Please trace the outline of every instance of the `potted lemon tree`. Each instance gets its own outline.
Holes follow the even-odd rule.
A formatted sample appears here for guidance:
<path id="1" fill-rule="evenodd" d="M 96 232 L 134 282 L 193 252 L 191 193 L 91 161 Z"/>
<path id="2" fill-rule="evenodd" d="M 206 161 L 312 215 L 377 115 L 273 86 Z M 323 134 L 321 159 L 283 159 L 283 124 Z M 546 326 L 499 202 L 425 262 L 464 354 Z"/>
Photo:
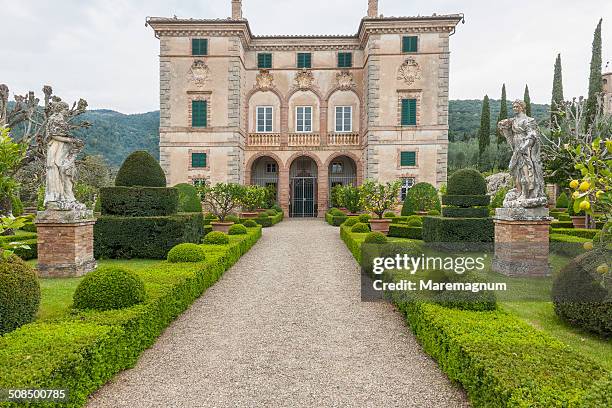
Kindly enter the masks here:
<path id="1" fill-rule="evenodd" d="M 378 218 L 370 219 L 370 226 L 372 231 L 379 231 L 386 235 L 389 231 L 389 227 L 392 221 L 390 218 L 384 218 L 384 214 L 388 210 L 396 207 L 399 202 L 399 194 L 401 186 L 401 181 L 389 182 L 384 184 L 375 182 L 368 179 L 361 187 L 360 201 L 362 206 L 368 211 L 375 214 Z"/>
<path id="2" fill-rule="evenodd" d="M 213 214 L 218 218 L 218 221 L 214 221 L 210 223 L 213 230 L 228 233 L 230 226 L 235 223 L 226 221 L 227 216 L 231 214 L 234 209 L 240 204 L 244 193 L 244 187 L 238 184 L 232 183 L 219 183 L 211 187 L 205 186 L 201 188 L 202 201 L 209 210 Z"/>
<path id="3" fill-rule="evenodd" d="M 266 201 L 267 193 L 266 189 L 263 187 L 255 185 L 245 187 L 240 201 L 242 206 L 242 212 L 241 214 L 242 218 L 250 219 L 257 218 L 259 213 L 257 209 L 264 206 Z"/>

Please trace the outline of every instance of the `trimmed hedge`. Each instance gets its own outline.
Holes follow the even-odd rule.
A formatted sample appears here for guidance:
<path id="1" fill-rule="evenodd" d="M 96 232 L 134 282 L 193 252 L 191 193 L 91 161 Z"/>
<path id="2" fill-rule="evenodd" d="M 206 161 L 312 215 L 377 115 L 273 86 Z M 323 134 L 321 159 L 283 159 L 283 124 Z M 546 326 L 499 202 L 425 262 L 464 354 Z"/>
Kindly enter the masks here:
<path id="1" fill-rule="evenodd" d="M 34 269 L 19 258 L 13 255 L 6 258 L 0 258 L 0 337 L 4 334 L 12 331 L 34 320 L 40 303 L 40 286 L 37 275 Z"/>
<path id="2" fill-rule="evenodd" d="M 572 221 L 552 221 L 550 225 L 552 229 L 553 228 L 555 229 L 566 228 L 573 228 L 573 224 Z"/>
<path id="3" fill-rule="evenodd" d="M 483 177 L 481 173 L 474 169 L 461 169 L 454 172 L 448 180 L 447 191 L 447 195 L 487 195 L 487 187 L 485 178 Z"/>
<path id="4" fill-rule="evenodd" d="M 283 220 L 284 214 L 281 212 L 273 216 L 269 216 L 265 215 L 257 217 L 255 220 L 256 223 L 265 228 L 274 226 L 275 225 Z"/>
<path id="5" fill-rule="evenodd" d="M 38 238 L 36 233 L 24 233 L 22 234 L 16 235 L 12 235 L 0 236 L 0 245 L 5 246 L 3 245 L 8 244 L 12 242 L 19 242 Z"/>
<path id="6" fill-rule="evenodd" d="M 200 243 L 203 233 L 203 219 L 201 213 L 182 213 L 173 215 L 157 217 L 134 217 L 100 216 L 94 226 L 94 254 L 97 259 L 112 258 L 126 258 L 165 259 L 170 249 L 183 242 Z"/>
<path id="7" fill-rule="evenodd" d="M 251 219 L 246 219 L 242 221 L 242 225 L 243 225 L 248 228 L 252 228 L 258 226 L 257 222 L 255 220 Z M 211 229 L 212 231 L 212 226 Z"/>
<path id="8" fill-rule="evenodd" d="M 443 195 L 442 198 L 442 205 L 461 207 L 477 207 L 488 206 L 490 203 L 490 197 L 487 195 Z"/>
<path id="9" fill-rule="evenodd" d="M 356 233 L 366 233 L 370 232 L 370 229 L 368 224 L 367 223 L 359 222 L 357 223 L 351 227 L 351 232 Z"/>
<path id="10" fill-rule="evenodd" d="M 489 216 L 489 207 L 472 207 L 468 208 L 462 207 L 444 207 L 442 210 L 442 216 L 452 218 L 485 218 Z"/>
<path id="11" fill-rule="evenodd" d="M 187 183 L 176 184 L 175 188 L 178 190 L 178 212 L 202 212 L 202 206 L 198 192 L 194 185 Z"/>
<path id="12" fill-rule="evenodd" d="M 103 215 L 110 215 L 131 217 L 162 216 L 170 215 L 176 213 L 179 205 L 179 192 L 177 188 L 155 187 L 105 187 L 100 189 L 100 193 L 101 211 Z"/>
<path id="13" fill-rule="evenodd" d="M 393 237 L 405 238 L 422 240 L 423 229 L 422 227 L 418 227 L 401 224 L 390 224 L 388 236 Z"/>
<path id="14" fill-rule="evenodd" d="M 348 216 L 344 214 L 340 215 L 334 215 L 328 212 L 325 216 L 326 222 L 330 225 L 335 226 L 339 226 L 345 222 L 347 220 Z"/>
<path id="15" fill-rule="evenodd" d="M 118 172 L 115 179 L 115 186 L 124 186 L 129 187 L 133 186 L 150 187 L 166 187 L 166 179 L 165 174 L 155 158 L 145 151 L 135 151 L 126 158 Z"/>
<path id="16" fill-rule="evenodd" d="M 354 217 L 354 216 L 352 217 L 348 217 L 341 225 L 349 227 L 351 227 L 358 223 L 359 221 L 358 217 Z"/>
<path id="17" fill-rule="evenodd" d="M 141 278 L 137 275 L 124 267 L 110 266 L 98 268 L 94 271 L 87 274 L 79 284 L 73 296 L 74 308 L 79 309 L 92 309 L 100 311 L 114 310 L 131 307 L 143 302 L 145 298 L 145 293 L 144 284 Z"/>
<path id="18" fill-rule="evenodd" d="M 455 242 L 493 242 L 494 236 L 494 224 L 492 219 L 488 218 L 449 218 L 428 216 L 424 217 L 423 232 L 423 240 L 426 242 L 436 242 L 440 243 Z"/>
<path id="19" fill-rule="evenodd" d="M 167 256 L 167 261 L 171 263 L 188 262 L 200 262 L 205 260 L 206 256 L 204 249 L 200 245 L 192 243 L 182 243 L 172 248 L 169 252 Z"/>
<path id="20" fill-rule="evenodd" d="M 571 228 L 552 228 L 551 231 L 552 234 L 560 234 L 573 236 L 592 240 L 599 231 L 600 230 L 593 229 Z"/>
<path id="21" fill-rule="evenodd" d="M 206 262 L 177 264 L 163 263 L 149 270 L 138 272 L 145 282 L 147 297 L 145 303 L 128 309 L 104 312 L 89 311 L 71 315 L 61 321 L 32 323 L 0 338 L 0 388 L 70 389 L 69 402 L 65 406 L 78 407 L 85 405 L 88 396 L 122 370 L 133 367 L 142 352 L 152 345 L 165 328 L 211 286 L 246 252 L 261 238 L 261 228 L 251 229 L 246 236 L 233 237 L 230 245 L 211 252 Z"/>
<path id="22" fill-rule="evenodd" d="M 20 241 L 19 243 L 22 245 L 26 245 L 30 248 L 15 248 L 9 249 L 15 252 L 13 253 L 21 258 L 21 259 L 26 260 L 37 259 L 37 239 L 32 239 L 30 240 Z"/>

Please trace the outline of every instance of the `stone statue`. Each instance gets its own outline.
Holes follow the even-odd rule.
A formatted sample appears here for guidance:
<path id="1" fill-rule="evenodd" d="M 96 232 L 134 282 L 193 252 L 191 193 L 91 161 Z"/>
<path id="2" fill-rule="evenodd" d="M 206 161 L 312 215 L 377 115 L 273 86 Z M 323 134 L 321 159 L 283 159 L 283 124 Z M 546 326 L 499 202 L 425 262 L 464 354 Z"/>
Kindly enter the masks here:
<path id="1" fill-rule="evenodd" d="M 545 186 L 540 154 L 541 145 L 540 140 L 540 133 L 535 119 L 527 116 L 525 112 L 525 105 L 523 101 L 517 100 L 512 105 L 516 115 L 512 118 L 503 120 L 498 123 L 498 128 L 506 139 L 513 152 L 509 165 L 509 170 L 514 180 L 515 188 L 509 191 L 505 197 L 503 204 L 504 208 L 537 208 L 544 207 L 547 203 L 547 197 L 545 193 Z"/>
<path id="2" fill-rule="evenodd" d="M 76 175 L 76 167 L 75 163 L 76 157 L 84 147 L 84 142 L 70 135 L 71 126 L 69 122 L 70 112 L 69 105 L 55 96 L 50 104 L 50 115 L 47 124 L 48 144 L 46 162 L 46 186 L 44 203 L 46 209 L 63 211 L 72 210 L 85 210 L 85 205 L 77 201 L 73 192 L 73 186 Z"/>

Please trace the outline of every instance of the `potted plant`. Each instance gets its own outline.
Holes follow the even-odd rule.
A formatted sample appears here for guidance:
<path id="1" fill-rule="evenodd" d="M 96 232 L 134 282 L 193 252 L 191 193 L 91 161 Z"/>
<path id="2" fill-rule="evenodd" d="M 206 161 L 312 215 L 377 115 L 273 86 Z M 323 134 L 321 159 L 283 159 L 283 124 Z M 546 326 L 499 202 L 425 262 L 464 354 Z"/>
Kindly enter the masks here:
<path id="1" fill-rule="evenodd" d="M 584 211 L 579 208 L 581 207 L 575 205 L 576 201 L 572 199 L 568 208 L 568 213 L 571 219 L 574 228 L 587 228 L 587 219 L 586 215 Z"/>
<path id="2" fill-rule="evenodd" d="M 218 218 L 218 221 L 214 221 L 209 224 L 212 226 L 213 231 L 228 232 L 230 227 L 235 222 L 229 222 L 225 220 L 231 212 L 240 204 L 244 193 L 244 187 L 240 185 L 232 183 L 219 183 L 212 187 L 206 186 L 201 189 L 202 200 L 207 208 Z"/>
<path id="3" fill-rule="evenodd" d="M 347 213 L 347 209 L 344 204 L 343 191 L 343 185 L 339 184 L 331 188 L 330 194 L 330 202 L 332 208 L 337 208 L 342 211 Z"/>
<path id="4" fill-rule="evenodd" d="M 353 216 L 358 214 L 362 209 L 360 190 L 360 188 L 353 186 L 349 185 L 347 186 L 343 186 L 341 190 L 342 194 L 342 202 L 348 211 L 348 216 Z"/>
<path id="5" fill-rule="evenodd" d="M 377 215 L 378 219 L 370 219 L 370 226 L 372 231 L 379 231 L 387 236 L 392 219 L 388 218 L 384 218 L 384 213 L 388 210 L 395 207 L 398 203 L 399 194 L 401 186 L 401 181 L 387 182 L 386 184 L 378 183 L 368 180 L 361 187 L 361 192 L 360 196 L 362 206 L 368 211 Z"/>
<path id="6" fill-rule="evenodd" d="M 255 218 L 260 214 L 257 209 L 265 205 L 267 193 L 266 189 L 262 187 L 255 185 L 245 187 L 240 201 L 241 203 L 243 212 L 241 214 L 242 218 L 250 219 Z"/>

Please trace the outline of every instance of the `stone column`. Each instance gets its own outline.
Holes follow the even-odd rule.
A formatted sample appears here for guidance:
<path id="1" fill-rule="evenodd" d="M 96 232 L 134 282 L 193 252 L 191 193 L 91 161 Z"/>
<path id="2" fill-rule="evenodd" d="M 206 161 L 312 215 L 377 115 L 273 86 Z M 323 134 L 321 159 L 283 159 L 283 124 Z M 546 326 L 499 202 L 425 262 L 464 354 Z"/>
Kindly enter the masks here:
<path id="1" fill-rule="evenodd" d="M 281 106 L 280 127 L 281 125 L 281 139 L 280 143 L 282 147 L 287 147 L 288 145 L 288 133 L 289 129 L 288 125 L 289 107 L 287 106 Z"/>
<path id="2" fill-rule="evenodd" d="M 328 168 L 322 168 L 318 170 L 318 174 L 317 178 L 318 186 L 318 211 L 317 216 L 320 218 L 325 217 L 328 207 L 329 181 L 328 172 Z"/>
<path id="3" fill-rule="evenodd" d="M 37 227 L 38 241 L 38 269 L 40 277 L 79 277 L 95 269 L 96 265 L 93 252 L 93 227 L 96 221 L 91 210 L 70 210 L 66 211 L 54 210 L 39 211 L 35 222 Z"/>
<path id="4" fill-rule="evenodd" d="M 279 169 L 278 188 L 278 194 L 279 204 L 282 209 L 286 218 L 289 216 L 289 202 L 290 196 L 289 191 L 290 187 L 289 182 L 289 169 Z"/>
<path id="5" fill-rule="evenodd" d="M 494 217 L 495 229 L 495 253 L 493 261 L 493 270 L 508 276 L 518 277 L 522 276 L 535 277 L 549 276 L 552 271 L 548 261 L 549 253 L 549 230 L 551 219 L 548 215 L 548 209 L 544 207 L 527 209 L 523 208 L 498 208 Z"/>

